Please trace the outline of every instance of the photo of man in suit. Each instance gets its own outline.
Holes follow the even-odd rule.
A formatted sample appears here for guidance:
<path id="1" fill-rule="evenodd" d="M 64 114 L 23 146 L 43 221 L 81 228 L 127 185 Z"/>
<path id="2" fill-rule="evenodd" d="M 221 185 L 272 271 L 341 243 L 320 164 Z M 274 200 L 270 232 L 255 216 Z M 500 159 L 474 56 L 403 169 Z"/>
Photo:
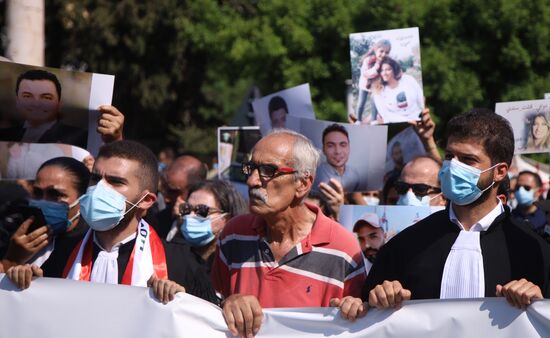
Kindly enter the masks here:
<path id="1" fill-rule="evenodd" d="M 63 143 L 75 145 L 86 149 L 87 137 L 87 131 L 80 128 L 64 124 L 60 119 L 60 110 L 62 106 L 61 94 L 62 90 L 61 84 L 58 79 L 54 74 L 43 70 L 36 69 L 23 72 L 17 79 L 15 90 L 16 98 L 16 110 L 19 115 L 25 122 L 20 126 L 5 128 L 0 129 L 0 140 L 7 141 L 41 143 Z"/>

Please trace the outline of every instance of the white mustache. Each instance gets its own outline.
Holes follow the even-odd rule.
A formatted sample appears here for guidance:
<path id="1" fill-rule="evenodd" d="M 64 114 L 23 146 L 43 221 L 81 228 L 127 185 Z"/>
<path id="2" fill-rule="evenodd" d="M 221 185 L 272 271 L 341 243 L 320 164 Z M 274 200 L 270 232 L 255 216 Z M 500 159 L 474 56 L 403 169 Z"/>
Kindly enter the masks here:
<path id="1" fill-rule="evenodd" d="M 264 203 L 267 203 L 267 198 L 268 200 L 267 194 L 260 191 L 260 190 L 256 188 L 253 188 L 249 189 L 249 197 L 251 198 L 255 198 L 260 200 Z"/>

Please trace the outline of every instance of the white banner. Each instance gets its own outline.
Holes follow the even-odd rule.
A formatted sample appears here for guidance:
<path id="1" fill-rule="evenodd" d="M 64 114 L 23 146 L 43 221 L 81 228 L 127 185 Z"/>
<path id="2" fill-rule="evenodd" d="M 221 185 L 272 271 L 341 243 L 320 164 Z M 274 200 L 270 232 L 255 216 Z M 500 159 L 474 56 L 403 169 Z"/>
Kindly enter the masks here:
<path id="1" fill-rule="evenodd" d="M 44 278 L 35 279 L 30 289 L 19 291 L 0 273 L 0 337 L 21 338 L 36 337 L 48 338 L 79 337 L 119 337 L 229 337 L 221 311 L 218 307 L 189 295 L 179 294 L 174 301 L 164 305 L 153 299 L 148 289 L 144 288 Z M 257 337 L 317 337 L 321 336 L 344 337 L 423 337 L 548 337 L 550 333 L 550 300 L 537 301 L 525 311 L 510 307 L 502 297 L 470 300 L 447 300 L 409 301 L 399 310 L 370 310 L 366 317 L 353 322 L 341 319 L 336 308 L 324 308 L 264 309 L 264 322 Z"/>

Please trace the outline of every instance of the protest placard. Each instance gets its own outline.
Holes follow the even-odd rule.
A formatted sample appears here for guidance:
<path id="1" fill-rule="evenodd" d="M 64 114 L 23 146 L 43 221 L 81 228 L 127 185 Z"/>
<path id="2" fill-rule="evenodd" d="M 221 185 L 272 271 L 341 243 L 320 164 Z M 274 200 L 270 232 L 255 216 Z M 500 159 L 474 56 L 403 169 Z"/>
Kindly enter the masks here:
<path id="1" fill-rule="evenodd" d="M 428 206 L 424 207 L 410 206 L 384 205 L 373 206 L 363 205 L 343 205 L 340 209 L 340 222 L 348 231 L 353 231 L 354 225 L 361 217 L 367 213 L 371 213 L 376 215 L 380 226 L 386 234 L 386 241 L 407 227 L 415 223 L 428 216 L 432 213 L 444 209 L 444 207 L 432 207 Z"/>
<path id="2" fill-rule="evenodd" d="M 385 172 L 387 178 L 393 174 L 399 174 L 406 163 L 418 156 L 426 155 L 425 148 L 413 127 L 408 127 L 394 136 L 388 143 L 387 147 Z"/>
<path id="3" fill-rule="evenodd" d="M 400 29 L 359 33 L 350 34 L 350 51 L 353 89 L 353 99 L 355 110 L 354 117 L 358 122 L 371 124 L 404 122 L 414 120 L 419 120 L 421 112 L 424 106 L 424 96 L 422 86 L 419 31 L 417 27 Z"/>
<path id="4" fill-rule="evenodd" d="M 101 137 L 96 131 L 99 114 L 97 108 L 103 104 L 111 105 L 114 82 L 114 76 L 110 75 L 91 73 L 25 65 L 7 62 L 0 62 L 0 141 L 24 142 L 29 143 L 60 143 L 73 145 L 90 150 L 91 154 L 96 154 L 101 144 Z"/>
<path id="5" fill-rule="evenodd" d="M 508 120 L 513 128 L 515 144 L 515 154 L 528 153 L 546 152 L 550 150 L 550 100 L 531 100 L 527 101 L 519 101 L 496 103 L 495 112 Z"/>
<path id="6" fill-rule="evenodd" d="M 251 155 L 252 150 L 254 146 L 261 138 L 259 127 L 254 126 L 250 127 L 218 127 L 218 178 L 235 182 L 246 182 L 246 177 L 242 172 L 242 163 L 248 160 Z"/>
<path id="7" fill-rule="evenodd" d="M 72 157 L 82 162 L 90 153 L 83 149 L 71 145 L 50 143 L 46 144 L 32 143 L 6 142 L 0 142 L 0 179 L 21 179 L 34 180 L 39 167 L 45 162 L 56 157 Z"/>
<path id="8" fill-rule="evenodd" d="M 265 136 L 270 131 L 274 128 L 285 128 L 287 117 L 292 116 L 311 119 L 315 119 L 309 86 L 309 84 L 303 84 L 298 86 L 280 91 L 266 96 L 252 102 L 256 123 L 260 128 L 261 134 Z"/>
<path id="9" fill-rule="evenodd" d="M 317 192 L 319 183 L 328 182 L 330 178 L 335 178 L 340 182 L 346 192 L 374 190 L 381 189 L 384 172 L 387 135 L 387 126 L 363 126 L 308 119 L 289 117 L 287 127 L 304 135 L 310 139 L 317 148 L 321 150 L 323 154 L 320 165 L 317 169 L 316 176 L 312 190 Z"/>

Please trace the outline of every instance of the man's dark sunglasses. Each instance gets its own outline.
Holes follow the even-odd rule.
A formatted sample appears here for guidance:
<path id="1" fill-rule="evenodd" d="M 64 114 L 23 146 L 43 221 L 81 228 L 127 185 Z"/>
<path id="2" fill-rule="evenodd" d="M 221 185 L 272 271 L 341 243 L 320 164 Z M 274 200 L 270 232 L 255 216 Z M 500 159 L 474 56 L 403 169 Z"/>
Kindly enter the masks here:
<path id="1" fill-rule="evenodd" d="M 272 164 L 258 164 L 250 161 L 242 164 L 242 171 L 244 175 L 248 176 L 252 174 L 254 170 L 258 169 L 260 177 L 265 179 L 269 179 L 273 178 L 276 174 L 288 174 L 297 172 L 293 168 L 287 167 L 278 167 Z"/>
<path id="2" fill-rule="evenodd" d="M 202 217 L 207 217 L 209 214 L 217 212 L 223 212 L 220 210 L 203 204 L 199 204 L 194 206 L 189 203 L 185 202 L 179 206 L 180 215 L 183 216 L 190 214 L 193 211 L 198 215 Z"/>
<path id="3" fill-rule="evenodd" d="M 427 195 L 431 193 L 440 193 L 442 189 L 425 184 L 420 183 L 418 184 L 410 184 L 403 182 L 399 181 L 395 183 L 395 187 L 398 194 L 402 195 L 406 194 L 409 189 L 412 189 L 413 193 L 418 196 L 423 196 Z"/>

